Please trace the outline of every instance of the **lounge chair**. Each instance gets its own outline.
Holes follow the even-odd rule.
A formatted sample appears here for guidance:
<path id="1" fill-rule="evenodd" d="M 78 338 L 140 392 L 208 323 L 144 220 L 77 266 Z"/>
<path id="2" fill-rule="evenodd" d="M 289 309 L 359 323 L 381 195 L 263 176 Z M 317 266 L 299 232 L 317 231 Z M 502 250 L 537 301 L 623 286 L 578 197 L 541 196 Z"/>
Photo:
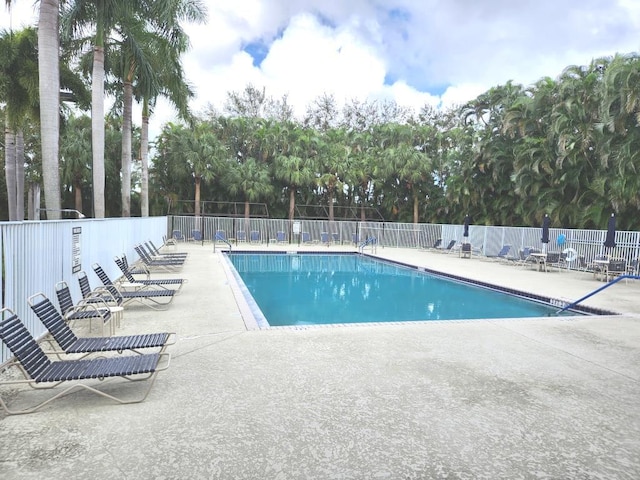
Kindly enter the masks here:
<path id="1" fill-rule="evenodd" d="M 328 232 L 321 232 L 320 235 L 320 243 L 328 245 L 330 245 L 331 241 L 330 237 Z"/>
<path id="2" fill-rule="evenodd" d="M 500 261 L 511 261 L 511 258 L 507 255 L 509 255 L 511 249 L 511 245 L 503 245 L 503 246 L 499 252 L 497 253 L 496 258 Z"/>
<path id="3" fill-rule="evenodd" d="M 137 262 L 133 265 L 129 264 L 128 261 L 124 261 L 124 265 L 130 275 L 143 275 L 150 279 L 151 272 L 149 268 L 141 261 Z"/>
<path id="4" fill-rule="evenodd" d="M 77 277 L 83 300 L 87 302 L 95 302 L 105 304 L 110 307 L 114 306 L 117 307 L 122 306 L 123 301 L 123 297 L 116 297 L 104 287 L 100 287 L 96 289 L 91 288 L 86 272 L 80 270 Z"/>
<path id="5" fill-rule="evenodd" d="M 183 266 L 185 259 L 173 258 L 151 258 L 148 254 L 140 245 L 136 245 L 133 249 L 139 254 L 140 260 L 149 271 L 167 271 L 174 272 Z"/>
<path id="6" fill-rule="evenodd" d="M 503 263 L 510 263 L 519 259 L 510 256 L 511 250 L 511 245 L 506 244 L 502 246 L 500 250 L 495 255 L 491 254 L 487 254 L 484 258 L 490 261 L 497 261 Z"/>
<path id="7" fill-rule="evenodd" d="M 250 232 L 250 242 L 253 243 L 260 243 L 261 241 L 260 236 L 260 232 L 254 230 Z"/>
<path id="8" fill-rule="evenodd" d="M 194 241 L 201 242 L 203 241 L 203 237 L 202 233 L 199 229 L 195 229 L 191 231 L 191 239 Z"/>
<path id="9" fill-rule="evenodd" d="M 122 288 L 118 288 L 111 280 L 99 264 L 93 263 L 92 268 L 105 287 L 114 297 L 122 299 L 122 307 L 132 302 L 136 302 L 153 309 L 162 310 L 166 308 L 172 301 L 176 291 L 171 289 L 150 289 L 143 285 L 139 287 L 132 283 L 134 290 L 127 290 Z"/>
<path id="10" fill-rule="evenodd" d="M 86 302 L 82 301 L 75 306 L 68 285 L 64 280 L 55 284 L 56 294 L 60 310 L 61 311 L 65 321 L 70 322 L 85 321 L 89 321 L 89 330 L 91 333 L 94 319 L 100 322 L 102 330 L 102 335 L 105 336 L 105 328 L 107 325 L 112 336 L 115 332 L 115 319 L 106 303 L 99 301 Z"/>
<path id="11" fill-rule="evenodd" d="M 301 242 L 307 244 L 311 243 L 312 241 L 309 232 L 302 232 L 301 237 Z"/>
<path id="12" fill-rule="evenodd" d="M 167 238 L 166 235 L 163 235 L 163 246 L 167 246 L 167 247 L 171 246 L 175 248 L 173 249 L 177 248 L 177 244 L 175 239 L 171 238 Z"/>
<path id="13" fill-rule="evenodd" d="M 457 241 L 455 240 L 451 240 L 447 245 L 445 248 L 436 248 L 436 251 L 440 253 L 450 253 L 458 250 L 453 248 L 456 246 Z"/>
<path id="14" fill-rule="evenodd" d="M 186 260 L 186 256 L 184 254 L 176 253 L 159 254 L 159 255 L 154 254 L 149 244 L 147 243 L 142 243 L 137 245 L 138 249 L 142 251 L 150 261 L 154 261 L 171 262 L 183 264 Z"/>
<path id="15" fill-rule="evenodd" d="M 442 239 L 441 238 L 437 238 L 434 243 L 431 247 L 427 246 L 424 248 L 429 249 L 438 249 L 440 248 L 442 243 Z"/>
<path id="16" fill-rule="evenodd" d="M 68 386 L 49 398 L 33 406 L 19 410 L 11 410 L 0 395 L 0 404 L 7 414 L 23 414 L 32 413 L 59 398 L 67 395 L 75 389 L 85 389 L 121 404 L 138 403 L 145 400 L 158 373 L 168 368 L 170 361 L 170 356 L 168 352 L 137 355 L 122 355 L 115 357 L 51 361 L 16 314 L 8 308 L 0 310 L 0 338 L 16 358 L 15 366 L 22 372 L 24 379 L 18 380 L 0 380 L 0 385 L 27 384 L 33 388 L 50 389 L 62 384 L 67 384 Z M 98 384 L 108 377 L 118 377 L 131 381 L 148 380 L 147 389 L 141 397 L 127 400 L 107 393 L 84 381 L 98 380 Z"/>
<path id="17" fill-rule="evenodd" d="M 246 232 L 243 230 L 238 230 L 236 233 L 236 241 L 239 242 L 246 242 Z"/>
<path id="18" fill-rule="evenodd" d="M 29 297 L 28 302 L 31 308 L 50 333 L 57 344 L 66 354 L 106 352 L 113 351 L 121 353 L 127 349 L 139 354 L 138 349 L 149 348 L 159 348 L 161 353 L 170 345 L 175 343 L 175 333 L 168 333 L 164 332 L 138 335 L 98 337 L 77 337 L 45 294 L 39 293 Z"/>
<path id="19" fill-rule="evenodd" d="M 180 278 L 149 279 L 136 279 L 133 275 L 127 268 L 126 256 L 123 253 L 122 257 L 114 257 L 114 260 L 122 272 L 127 282 L 134 283 L 139 283 L 146 286 L 156 286 L 160 288 L 170 288 L 174 290 L 179 291 L 187 280 Z"/>
<path id="20" fill-rule="evenodd" d="M 284 231 L 278 231 L 276 235 L 276 241 L 279 243 L 286 243 L 286 235 Z"/>
<path id="21" fill-rule="evenodd" d="M 155 246 L 152 240 L 148 240 L 145 244 L 147 248 L 147 250 L 151 253 L 152 257 L 167 257 L 186 258 L 189 254 L 185 252 L 163 252 Z"/>
<path id="22" fill-rule="evenodd" d="M 228 241 L 226 234 L 227 233 L 223 230 L 217 230 L 215 233 L 215 241 L 220 241 L 224 243 Z"/>

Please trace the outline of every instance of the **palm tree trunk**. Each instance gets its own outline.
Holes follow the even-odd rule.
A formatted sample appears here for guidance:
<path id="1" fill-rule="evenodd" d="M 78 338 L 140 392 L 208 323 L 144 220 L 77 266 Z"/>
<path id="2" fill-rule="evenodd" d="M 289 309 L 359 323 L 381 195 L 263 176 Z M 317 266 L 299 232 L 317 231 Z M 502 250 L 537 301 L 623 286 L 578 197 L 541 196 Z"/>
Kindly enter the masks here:
<path id="1" fill-rule="evenodd" d="M 334 187 L 330 186 L 328 198 L 329 204 L 329 221 L 334 221 L 334 207 L 333 203 L 334 191 Z"/>
<path id="2" fill-rule="evenodd" d="M 419 200 L 417 194 L 414 194 L 413 211 L 413 221 L 416 225 L 418 223 L 419 211 Z"/>
<path id="3" fill-rule="evenodd" d="M 9 126 L 7 119 L 5 130 L 5 172 L 7 191 L 7 201 L 9 222 L 17 220 L 16 209 L 16 170 L 15 172 L 16 160 L 15 135 L 13 131 Z"/>
<path id="4" fill-rule="evenodd" d="M 105 173 L 104 160 L 105 138 L 104 101 L 104 49 L 100 43 L 101 41 L 97 34 L 94 49 L 92 77 L 92 143 L 93 165 L 93 190 L 94 218 L 105 218 Z"/>
<path id="5" fill-rule="evenodd" d="M 80 179 L 75 182 L 73 187 L 74 193 L 74 200 L 75 208 L 78 212 L 82 212 L 82 188 L 81 179 Z"/>
<path id="6" fill-rule="evenodd" d="M 25 176 L 24 165 L 25 164 L 24 157 L 24 135 L 22 129 L 18 129 L 16 133 L 16 160 L 15 167 L 16 175 L 15 173 L 16 183 L 16 220 L 20 221 L 24 220 L 25 207 L 24 194 L 24 180 Z"/>
<path id="7" fill-rule="evenodd" d="M 295 188 L 291 186 L 290 188 L 289 197 L 289 218 L 290 222 L 292 222 L 294 218 L 295 206 Z"/>
<path id="8" fill-rule="evenodd" d="M 148 182 L 148 149 L 149 127 L 148 104 L 147 98 L 145 99 L 143 105 L 142 118 L 140 154 L 142 167 L 141 178 L 141 217 L 149 217 L 149 205 Z"/>
<path id="9" fill-rule="evenodd" d="M 124 86 L 122 137 L 122 151 L 121 155 L 122 183 L 121 195 L 122 201 L 122 217 L 131 217 L 131 163 L 132 147 L 131 143 L 132 131 L 132 103 L 133 89 L 131 81 L 125 81 Z"/>
<path id="10" fill-rule="evenodd" d="M 59 59 L 58 37 L 59 0 L 41 0 L 40 5 L 38 25 L 38 53 L 40 116 L 42 159 L 42 172 L 46 207 L 51 210 L 46 214 L 49 219 L 60 219 L 61 198 L 59 170 Z"/>
<path id="11" fill-rule="evenodd" d="M 194 207 L 195 217 L 199 217 L 200 215 L 200 197 L 201 177 L 196 175 L 195 180 L 195 203 Z"/>

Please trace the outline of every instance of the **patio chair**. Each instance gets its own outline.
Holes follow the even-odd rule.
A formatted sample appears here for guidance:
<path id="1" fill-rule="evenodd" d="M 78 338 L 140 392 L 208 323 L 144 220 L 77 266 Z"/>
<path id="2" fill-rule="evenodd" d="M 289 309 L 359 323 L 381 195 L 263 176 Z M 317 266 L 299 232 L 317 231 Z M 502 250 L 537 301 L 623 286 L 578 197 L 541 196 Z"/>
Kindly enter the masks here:
<path id="1" fill-rule="evenodd" d="M 560 252 L 548 252 L 546 258 L 546 265 L 549 267 L 554 267 L 559 270 L 563 267 L 566 263 L 563 257 L 565 255 Z"/>
<path id="2" fill-rule="evenodd" d="M 146 279 L 136 279 L 133 275 L 127 268 L 126 254 L 121 257 L 114 257 L 114 261 L 118 266 L 127 282 L 134 283 L 138 283 L 147 286 L 156 286 L 160 288 L 170 288 L 178 292 L 187 281 L 188 280 L 180 278 Z"/>
<path id="3" fill-rule="evenodd" d="M 471 243 L 463 243 L 461 246 L 459 253 L 460 258 L 471 258 L 472 254 L 472 247 Z"/>
<path id="4" fill-rule="evenodd" d="M 135 290 L 129 290 L 122 288 L 118 288 L 111 280 L 99 264 L 95 263 L 91 266 L 105 287 L 115 298 L 122 298 L 122 307 L 132 302 L 137 302 L 144 306 L 157 310 L 163 310 L 171 303 L 177 290 L 167 289 L 150 289 L 143 285 L 138 287 L 137 284 L 131 284 Z"/>
<path id="5" fill-rule="evenodd" d="M 82 301 L 75 306 L 68 285 L 64 280 L 55 285 L 57 299 L 59 307 L 65 321 L 70 322 L 85 321 L 89 321 L 89 331 L 92 332 L 93 321 L 96 320 L 100 323 L 103 337 L 105 334 L 105 327 L 109 326 L 109 330 L 112 335 L 115 333 L 114 319 L 108 306 L 103 301 L 84 302 Z"/>
<path id="6" fill-rule="evenodd" d="M 254 230 L 250 231 L 250 242 L 253 243 L 260 243 L 261 241 L 260 235 L 260 231 L 259 231 Z"/>
<path id="7" fill-rule="evenodd" d="M 303 244 L 307 244 L 312 243 L 311 237 L 309 232 L 302 232 L 301 237 L 301 241 Z"/>
<path id="8" fill-rule="evenodd" d="M 246 232 L 243 230 L 238 230 L 236 233 L 236 241 L 239 242 L 246 242 Z"/>
<path id="9" fill-rule="evenodd" d="M 226 234 L 227 233 L 223 230 L 217 230 L 215 233 L 215 240 L 218 241 L 227 242 L 228 240 Z"/>
<path id="10" fill-rule="evenodd" d="M 192 241 L 201 242 L 203 241 L 203 237 L 202 232 L 198 229 L 193 229 L 191 232 L 191 239 Z"/>
<path id="11" fill-rule="evenodd" d="M 176 242 L 181 241 L 185 241 L 185 238 L 180 230 L 173 230 L 172 235 L 172 237 Z"/>
<path id="12" fill-rule="evenodd" d="M 32 413 L 57 399 L 67 395 L 76 389 L 82 389 L 97 394 L 121 404 L 136 403 L 144 401 L 148 395 L 158 373 L 169 368 L 170 356 L 167 352 L 136 355 L 122 355 L 115 357 L 51 361 L 17 315 L 7 307 L 0 311 L 0 338 L 12 354 L 17 358 L 11 366 L 16 366 L 21 372 L 25 379 L 13 380 L 0 380 L 0 385 L 26 384 L 35 389 L 51 389 L 61 385 L 66 385 L 66 387 L 47 399 L 33 406 L 19 410 L 11 410 L 0 395 L 0 405 L 8 415 Z M 91 384 L 93 379 L 104 385 L 103 379 L 117 377 L 132 381 L 148 380 L 146 392 L 140 397 L 127 400 L 108 393 Z"/>
<path id="13" fill-rule="evenodd" d="M 631 261 L 627 267 L 627 274 L 632 275 L 638 275 L 639 258 L 636 258 Z"/>
<path id="14" fill-rule="evenodd" d="M 49 332 L 59 347 L 67 354 L 73 354 L 80 353 L 84 354 L 113 351 L 119 353 L 129 349 L 137 354 L 139 349 L 148 348 L 159 348 L 161 353 L 170 345 L 175 344 L 176 334 L 164 332 L 138 335 L 90 337 L 77 337 L 65 320 L 52 303 L 42 292 L 29 297 L 28 304 Z"/>
<path id="15" fill-rule="evenodd" d="M 615 277 L 623 275 L 627 273 L 627 264 L 626 259 L 622 258 L 610 258 L 608 266 L 606 270 L 606 275 L 607 281 L 613 280 Z"/>
<path id="16" fill-rule="evenodd" d="M 276 237 L 276 241 L 279 243 L 286 243 L 286 235 L 284 231 L 277 231 Z"/>

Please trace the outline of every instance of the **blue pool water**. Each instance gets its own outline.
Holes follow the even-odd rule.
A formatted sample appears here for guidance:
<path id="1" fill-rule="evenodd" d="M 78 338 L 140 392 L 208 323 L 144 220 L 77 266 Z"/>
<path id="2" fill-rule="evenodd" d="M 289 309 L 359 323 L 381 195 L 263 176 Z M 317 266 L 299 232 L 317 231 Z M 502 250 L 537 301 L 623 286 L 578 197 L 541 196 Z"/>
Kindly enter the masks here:
<path id="1" fill-rule="evenodd" d="M 270 326 L 347 323 L 506 318 L 540 317 L 555 313 L 557 308 L 490 289 L 467 284 L 436 276 L 411 268 L 355 254 L 270 254 L 230 253 L 228 257 Z"/>

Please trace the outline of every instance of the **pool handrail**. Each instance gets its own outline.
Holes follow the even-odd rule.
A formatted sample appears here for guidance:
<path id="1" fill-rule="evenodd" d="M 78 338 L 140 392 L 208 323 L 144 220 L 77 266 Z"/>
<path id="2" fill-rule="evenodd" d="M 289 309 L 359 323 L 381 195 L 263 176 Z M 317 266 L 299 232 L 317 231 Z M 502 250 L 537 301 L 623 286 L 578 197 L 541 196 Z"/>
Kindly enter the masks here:
<path id="1" fill-rule="evenodd" d="M 578 304 L 605 289 L 624 279 L 633 279 L 640 280 L 640 275 L 628 275 L 624 274 L 617 277 L 609 282 L 586 295 L 575 301 L 567 305 L 561 309 L 556 312 L 556 316 L 557 315 L 576 306 Z"/>
<path id="2" fill-rule="evenodd" d="M 223 243 L 227 244 L 230 250 L 232 249 L 232 245 L 227 239 L 222 237 L 219 233 L 216 233 L 214 239 L 214 249 L 215 247 L 215 241 L 219 241 Z"/>

